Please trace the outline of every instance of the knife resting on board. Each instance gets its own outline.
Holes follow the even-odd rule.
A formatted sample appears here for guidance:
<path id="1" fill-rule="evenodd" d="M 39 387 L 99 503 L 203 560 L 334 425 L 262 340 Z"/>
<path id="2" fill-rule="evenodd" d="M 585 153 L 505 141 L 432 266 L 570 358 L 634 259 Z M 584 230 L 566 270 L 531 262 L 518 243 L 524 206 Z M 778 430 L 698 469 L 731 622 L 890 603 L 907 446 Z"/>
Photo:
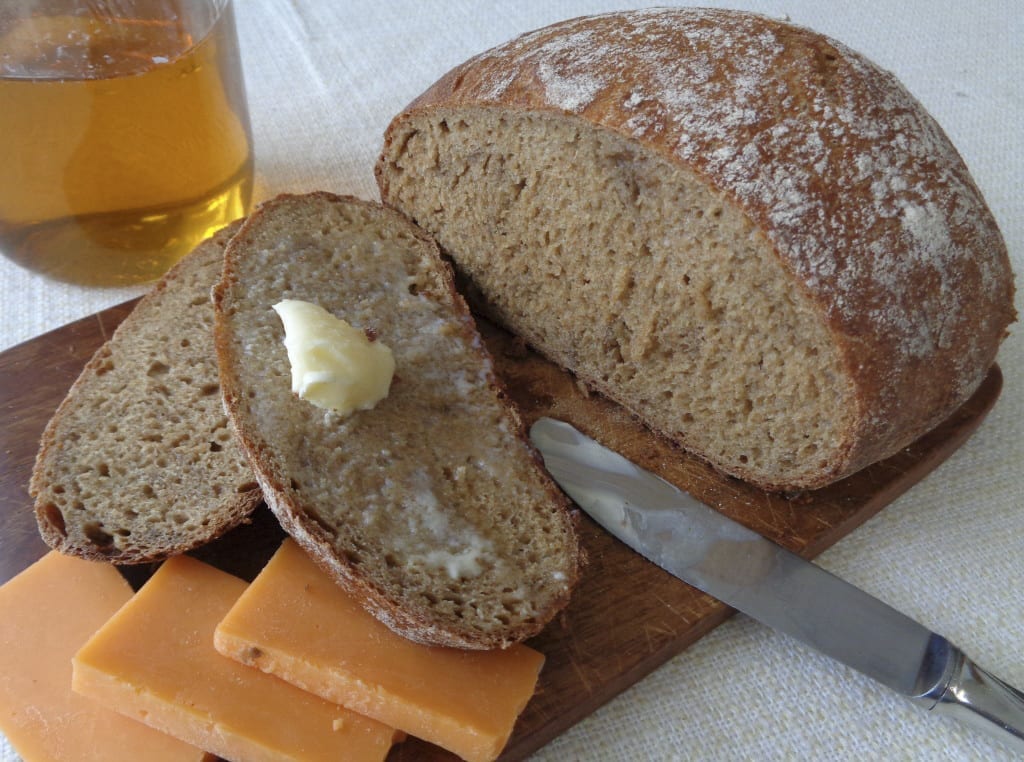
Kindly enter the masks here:
<path id="1" fill-rule="evenodd" d="M 948 640 L 857 588 L 742 526 L 563 422 L 540 417 L 529 432 L 552 477 L 577 504 L 610 533 L 671 574 L 740 611 L 877 680 L 929 710 L 952 717 L 985 732 L 1012 750 L 1024 754 L 1024 694 L 982 669 Z"/>

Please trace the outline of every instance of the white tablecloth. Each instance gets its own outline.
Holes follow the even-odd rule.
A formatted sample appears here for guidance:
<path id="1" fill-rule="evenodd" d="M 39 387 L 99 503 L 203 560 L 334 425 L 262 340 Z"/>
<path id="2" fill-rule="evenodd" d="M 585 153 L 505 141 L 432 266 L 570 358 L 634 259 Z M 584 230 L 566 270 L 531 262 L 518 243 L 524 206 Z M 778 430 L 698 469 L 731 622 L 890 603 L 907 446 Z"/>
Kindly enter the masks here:
<path id="1" fill-rule="evenodd" d="M 532 0 L 528 2 L 264 0 L 238 0 L 237 13 L 256 148 L 257 201 L 280 192 L 322 189 L 376 199 L 372 170 L 385 126 L 395 113 L 448 69 L 477 52 L 526 31 L 567 17 L 637 5 L 623 0 Z M 917 709 L 884 688 L 739 615 L 543 749 L 537 759 L 863 760 L 870 759 L 986 760 L 1011 757 L 979 735 Z M 1024 328 L 1017 327 L 998 357 L 1006 378 L 1002 399 L 974 438 L 940 469 L 818 560 L 821 564 L 945 634 L 1009 682 L 1024 687 L 1024 435 Z M 1017 273 L 1024 273 L 1024 217 L 1020 209 L 1024 153 L 1024 23 L 1019 0 L 827 3 L 816 0 L 738 0 L 730 5 L 788 18 L 836 37 L 895 72 L 945 128 L 967 162 L 1001 226 Z M 110 290 L 79 288 L 47 282 L 0 257 L 0 350 L 135 295 L 140 289 Z"/>

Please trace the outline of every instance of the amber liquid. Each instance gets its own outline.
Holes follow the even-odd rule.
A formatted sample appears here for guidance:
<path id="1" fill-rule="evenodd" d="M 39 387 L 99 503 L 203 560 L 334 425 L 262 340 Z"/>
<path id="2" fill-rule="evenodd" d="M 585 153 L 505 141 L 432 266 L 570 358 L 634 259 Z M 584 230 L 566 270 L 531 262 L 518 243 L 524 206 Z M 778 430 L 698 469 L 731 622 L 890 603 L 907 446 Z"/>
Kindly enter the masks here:
<path id="1" fill-rule="evenodd" d="M 83 3 L 60 2 L 67 10 L 15 20 L 0 29 L 0 252 L 20 264 L 59 280 L 94 285 L 115 285 L 148 281 L 158 277 L 206 236 L 248 212 L 252 191 L 251 140 L 231 6 L 209 0 L 123 0 L 110 4 L 124 15 L 78 14 L 72 8 Z"/>

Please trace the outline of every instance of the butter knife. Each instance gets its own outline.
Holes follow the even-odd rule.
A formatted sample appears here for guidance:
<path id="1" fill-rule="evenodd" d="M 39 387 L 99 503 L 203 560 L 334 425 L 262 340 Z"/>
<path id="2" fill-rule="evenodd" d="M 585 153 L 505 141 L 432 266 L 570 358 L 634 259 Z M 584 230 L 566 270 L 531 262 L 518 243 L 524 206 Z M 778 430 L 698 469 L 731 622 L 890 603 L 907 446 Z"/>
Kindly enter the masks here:
<path id="1" fill-rule="evenodd" d="M 530 436 L 555 481 L 587 513 L 614 536 L 668 572 L 717 599 L 880 682 L 928 710 L 955 718 L 988 734 L 1017 753 L 1024 753 L 1024 694 L 978 666 L 951 642 L 877 599 L 732 520 L 561 421 L 542 417 L 531 427 Z"/>

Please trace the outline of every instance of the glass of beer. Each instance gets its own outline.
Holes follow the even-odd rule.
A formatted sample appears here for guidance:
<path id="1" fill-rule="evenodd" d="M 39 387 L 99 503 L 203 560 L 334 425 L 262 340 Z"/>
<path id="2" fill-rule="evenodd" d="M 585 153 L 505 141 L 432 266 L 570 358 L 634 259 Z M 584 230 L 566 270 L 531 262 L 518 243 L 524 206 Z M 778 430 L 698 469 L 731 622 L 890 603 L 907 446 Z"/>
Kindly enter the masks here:
<path id="1" fill-rule="evenodd" d="M 99 286 L 146 282 L 158 277 L 202 239 L 248 211 L 252 193 L 253 166 L 250 129 L 231 0 L 1 0 L 0 5 L 0 252 L 25 267 L 62 281 Z"/>

